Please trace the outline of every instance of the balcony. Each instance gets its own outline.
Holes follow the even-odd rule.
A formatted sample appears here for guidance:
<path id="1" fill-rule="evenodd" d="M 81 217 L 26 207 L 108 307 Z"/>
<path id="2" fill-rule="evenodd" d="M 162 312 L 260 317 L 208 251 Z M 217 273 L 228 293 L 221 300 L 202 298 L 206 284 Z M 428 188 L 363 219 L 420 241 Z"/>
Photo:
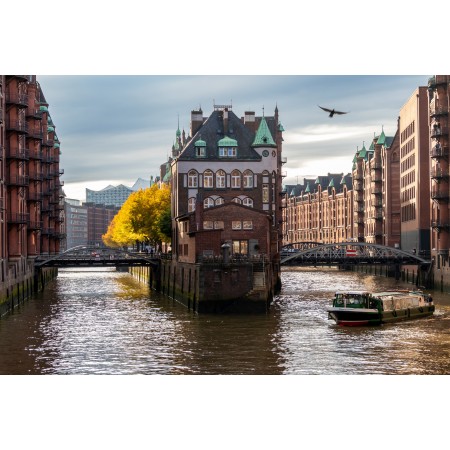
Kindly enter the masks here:
<path id="1" fill-rule="evenodd" d="M 49 147 L 53 147 L 54 145 L 54 140 L 52 139 L 50 139 L 46 137 L 44 137 L 42 143 L 42 145 Z"/>
<path id="2" fill-rule="evenodd" d="M 430 77 L 428 80 L 428 87 L 432 89 L 434 89 L 439 86 L 444 86 L 450 81 L 448 75 L 435 75 L 437 76 Z"/>
<path id="3" fill-rule="evenodd" d="M 382 181 L 382 177 L 380 172 L 374 172 L 371 178 L 371 182 L 380 182 Z"/>
<path id="4" fill-rule="evenodd" d="M 7 118 L 6 123 L 6 131 L 14 131 L 19 133 L 26 134 L 28 130 L 28 126 L 25 120 L 20 120 Z"/>
<path id="5" fill-rule="evenodd" d="M 28 117 L 36 119 L 41 120 L 43 115 L 43 112 L 38 109 L 34 108 L 27 108 L 26 115 L 26 117 Z"/>
<path id="6" fill-rule="evenodd" d="M 432 221 L 431 223 L 431 227 L 436 230 L 446 230 L 450 229 L 450 223 L 446 222 L 439 220 L 441 221 Z"/>
<path id="7" fill-rule="evenodd" d="M 437 180 L 441 179 L 445 179 L 449 178 L 449 174 L 448 171 L 443 169 L 439 167 L 432 167 L 431 170 L 430 175 L 432 179 L 436 179 Z"/>
<path id="8" fill-rule="evenodd" d="M 447 158 L 449 154 L 449 150 L 448 146 L 443 146 L 439 143 L 438 143 L 430 150 L 430 154 L 431 158 L 439 159 L 440 158 Z"/>
<path id="9" fill-rule="evenodd" d="M 376 195 L 382 195 L 382 188 L 380 187 L 376 187 L 372 189 L 372 193 Z"/>
<path id="10" fill-rule="evenodd" d="M 430 134 L 432 138 L 437 138 L 443 136 L 448 135 L 448 127 L 444 126 L 432 126 L 430 130 Z"/>
<path id="11" fill-rule="evenodd" d="M 43 154 L 41 150 L 29 149 L 27 149 L 29 155 L 29 159 L 38 160 L 42 160 L 43 156 Z"/>
<path id="12" fill-rule="evenodd" d="M 378 210 L 380 211 L 375 211 L 374 216 L 375 219 L 378 220 L 383 220 L 384 216 L 383 211 Z"/>
<path id="13" fill-rule="evenodd" d="M 29 184 L 29 177 L 24 175 L 11 175 L 13 176 L 9 176 L 8 183 L 11 186 L 21 186 L 21 187 L 30 185 Z"/>
<path id="14" fill-rule="evenodd" d="M 373 161 L 372 159 L 370 169 L 373 170 L 381 170 L 382 168 L 382 162 L 380 161 Z"/>
<path id="15" fill-rule="evenodd" d="M 36 139 L 43 139 L 43 133 L 40 129 L 33 127 L 28 127 L 28 137 Z"/>
<path id="16" fill-rule="evenodd" d="M 42 193 L 38 192 L 29 192 L 27 197 L 27 201 L 32 202 L 40 202 L 43 200 L 43 196 Z"/>
<path id="17" fill-rule="evenodd" d="M 10 213 L 8 216 L 8 222 L 12 224 L 27 224 L 29 220 L 29 214 L 27 213 Z"/>
<path id="18" fill-rule="evenodd" d="M 435 117 L 443 116 L 448 115 L 448 107 L 446 106 L 435 106 L 434 108 L 430 108 L 430 116 L 434 118 Z"/>
<path id="19" fill-rule="evenodd" d="M 43 222 L 41 221 L 32 221 L 30 220 L 27 225 L 29 230 L 39 230 L 42 228 Z"/>
<path id="20" fill-rule="evenodd" d="M 15 147 L 11 148 L 7 148 L 6 157 L 9 159 L 24 160 L 28 160 L 29 158 L 29 154 L 27 148 L 22 148 Z"/>
<path id="21" fill-rule="evenodd" d="M 6 92 L 6 104 L 12 104 L 17 106 L 21 108 L 25 108 L 28 107 L 28 96 L 25 94 L 21 94 L 17 92 Z"/>
<path id="22" fill-rule="evenodd" d="M 434 200 L 438 200 L 438 201 L 442 200 L 444 201 L 448 201 L 449 197 L 449 190 L 447 189 L 438 189 L 436 188 L 431 190 L 431 198 Z"/>
<path id="23" fill-rule="evenodd" d="M 29 175 L 29 179 L 35 181 L 42 181 L 43 179 L 43 172 L 39 171 L 30 171 Z"/>

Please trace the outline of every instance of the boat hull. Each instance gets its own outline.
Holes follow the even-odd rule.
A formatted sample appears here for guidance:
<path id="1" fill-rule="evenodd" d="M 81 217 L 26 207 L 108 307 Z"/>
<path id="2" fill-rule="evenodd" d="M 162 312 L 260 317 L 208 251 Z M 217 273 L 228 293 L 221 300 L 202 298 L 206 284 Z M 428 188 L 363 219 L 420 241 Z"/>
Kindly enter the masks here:
<path id="1" fill-rule="evenodd" d="M 328 318 L 334 320 L 338 325 L 345 326 L 361 326 L 380 325 L 384 323 L 389 323 L 425 317 L 432 315 L 435 310 L 435 305 L 428 305 L 430 306 L 418 307 L 414 307 L 389 311 L 381 311 L 356 308 L 357 309 L 347 308 L 342 308 L 336 307 L 328 309 Z"/>

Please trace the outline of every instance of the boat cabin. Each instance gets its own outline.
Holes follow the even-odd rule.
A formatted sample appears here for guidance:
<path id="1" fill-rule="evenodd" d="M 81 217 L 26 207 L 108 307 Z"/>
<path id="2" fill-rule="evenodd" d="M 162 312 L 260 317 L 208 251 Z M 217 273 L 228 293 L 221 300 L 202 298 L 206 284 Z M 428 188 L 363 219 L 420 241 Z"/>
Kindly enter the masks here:
<path id="1" fill-rule="evenodd" d="M 373 298 L 372 294 L 368 292 L 362 291 L 346 291 L 344 292 L 337 292 L 333 303 L 333 307 L 351 308 L 378 309 L 377 299 Z"/>

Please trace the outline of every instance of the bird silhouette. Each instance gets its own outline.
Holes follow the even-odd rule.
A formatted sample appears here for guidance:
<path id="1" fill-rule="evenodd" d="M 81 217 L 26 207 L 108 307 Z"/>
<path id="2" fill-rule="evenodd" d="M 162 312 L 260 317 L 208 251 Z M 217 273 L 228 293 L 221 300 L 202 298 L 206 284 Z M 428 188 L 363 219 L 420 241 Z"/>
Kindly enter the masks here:
<path id="1" fill-rule="evenodd" d="M 319 105 L 318 105 L 321 109 L 329 113 L 329 117 L 332 118 L 334 114 L 343 115 L 341 114 L 346 114 L 349 112 L 346 112 L 338 111 L 334 109 L 330 109 L 322 107 Z"/>

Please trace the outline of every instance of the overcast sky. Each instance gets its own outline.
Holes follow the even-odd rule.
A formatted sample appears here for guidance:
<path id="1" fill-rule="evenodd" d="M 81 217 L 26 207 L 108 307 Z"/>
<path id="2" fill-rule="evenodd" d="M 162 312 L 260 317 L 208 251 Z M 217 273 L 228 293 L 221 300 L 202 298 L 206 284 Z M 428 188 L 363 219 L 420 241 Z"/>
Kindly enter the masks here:
<path id="1" fill-rule="evenodd" d="M 287 156 L 285 184 L 302 183 L 303 178 L 350 171 L 355 152 L 383 130 L 387 136 L 395 133 L 399 110 L 418 86 L 426 85 L 429 75 L 402 76 L 322 75 L 311 76 L 305 75 L 182 76 L 176 75 L 125 76 L 112 75 L 100 76 L 38 75 L 61 145 L 61 166 L 64 170 L 65 193 L 70 198 L 85 199 L 85 188 L 100 189 L 110 184 L 123 184 L 131 186 L 139 177 L 146 179 L 159 174 L 159 167 L 170 155 L 178 125 L 189 134 L 191 110 L 201 107 L 206 117 L 213 111 L 213 104 L 232 104 L 232 109 L 239 118 L 251 109 L 258 115 L 273 115 L 277 105 L 284 130 L 283 156 Z M 349 112 L 330 119 L 317 105 Z"/>

